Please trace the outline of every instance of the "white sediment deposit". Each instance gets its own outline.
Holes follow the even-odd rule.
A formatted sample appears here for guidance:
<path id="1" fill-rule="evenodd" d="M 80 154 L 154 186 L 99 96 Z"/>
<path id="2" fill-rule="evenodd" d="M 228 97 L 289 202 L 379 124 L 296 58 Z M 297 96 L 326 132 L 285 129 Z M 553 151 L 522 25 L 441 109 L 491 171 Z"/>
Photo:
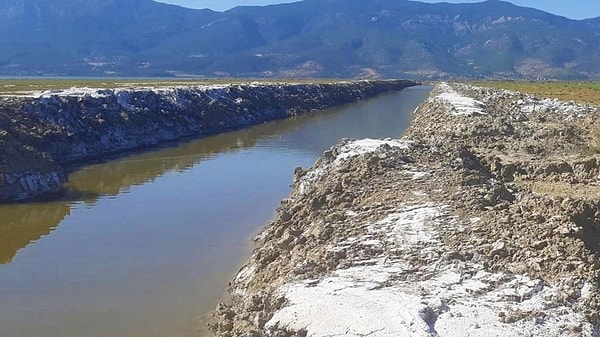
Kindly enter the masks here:
<path id="1" fill-rule="evenodd" d="M 553 300 L 560 293 L 560 288 L 545 285 L 543 281 L 525 276 L 500 272 L 489 272 L 479 263 L 443 259 L 450 251 L 441 241 L 439 229 L 447 231 L 460 230 L 462 226 L 443 207 L 424 204 L 411 206 L 389 215 L 379 222 L 364 226 L 365 234 L 358 238 L 350 238 L 332 249 L 336 251 L 379 248 L 380 252 L 375 256 L 363 254 L 369 258 L 355 260 L 350 268 L 336 270 L 321 278 L 298 281 L 283 286 L 279 293 L 290 302 L 270 319 L 266 327 L 284 327 L 294 330 L 306 330 L 308 336 L 409 336 L 428 337 L 434 335 L 454 337 L 467 336 L 550 336 L 556 334 L 563 336 L 578 336 L 579 332 L 593 336 L 592 324 L 582 324 L 586 319 L 567 304 L 556 304 Z M 530 319 L 515 319 L 515 322 L 506 321 L 506 317 L 517 312 L 532 315 Z M 419 256 L 428 260 L 424 265 L 414 265 L 410 260 Z M 401 253 L 400 259 L 389 257 Z M 383 239 L 374 239 L 383 235 Z"/>
<path id="2" fill-rule="evenodd" d="M 218 336 L 424 336 L 570 336 L 599 337 L 600 294 L 597 286 L 600 279 L 600 188 L 600 158 L 594 152 L 592 130 L 599 113 L 595 107 L 542 99 L 514 92 L 444 83 L 435 86 L 430 98 L 415 113 L 414 123 L 402 140 L 346 140 L 325 153 L 311 170 L 297 169 L 293 192 L 281 205 L 275 218 L 257 238 L 255 253 L 231 285 L 231 301 L 217 308 L 212 329 Z M 547 108 L 528 108 L 540 104 Z"/>
<path id="3" fill-rule="evenodd" d="M 459 93 L 446 83 L 442 83 L 438 86 L 442 92 L 435 97 L 447 105 L 451 114 L 455 116 L 462 116 L 460 115 L 471 116 L 480 114 L 484 114 L 484 113 L 482 108 L 484 104 L 471 97 L 469 97 Z"/>

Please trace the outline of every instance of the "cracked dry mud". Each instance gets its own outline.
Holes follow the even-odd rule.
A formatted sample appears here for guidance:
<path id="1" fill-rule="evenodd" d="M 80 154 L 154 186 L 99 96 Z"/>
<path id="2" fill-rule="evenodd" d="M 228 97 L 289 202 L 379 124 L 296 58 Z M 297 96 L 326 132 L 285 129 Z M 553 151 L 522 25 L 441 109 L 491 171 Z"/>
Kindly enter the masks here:
<path id="1" fill-rule="evenodd" d="M 257 238 L 255 252 L 230 285 L 230 302 L 218 306 L 210 329 L 219 336 L 598 336 L 600 257 L 600 158 L 595 152 L 594 128 L 599 114 L 595 107 L 542 99 L 520 93 L 455 84 L 437 84 L 428 100 L 415 112 L 414 121 L 402 140 L 345 140 L 330 150 L 309 170 L 296 169 L 293 193 L 282 202 L 274 219 Z"/>

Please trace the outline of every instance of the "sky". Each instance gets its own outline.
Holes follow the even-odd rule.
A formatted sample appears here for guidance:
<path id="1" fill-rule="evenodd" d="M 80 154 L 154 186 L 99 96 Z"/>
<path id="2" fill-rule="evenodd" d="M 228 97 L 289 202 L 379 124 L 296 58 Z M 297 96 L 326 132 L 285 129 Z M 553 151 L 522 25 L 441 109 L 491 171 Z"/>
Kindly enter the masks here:
<path id="1" fill-rule="evenodd" d="M 509 0 L 518 6 L 531 7 L 555 14 L 564 16 L 575 19 L 591 18 L 600 16 L 600 0 Z M 191 8 L 208 8 L 219 11 L 223 11 L 236 6 L 249 5 L 265 5 L 289 2 L 293 2 L 296 0 L 156 0 L 162 2 L 169 3 Z M 447 0 L 443 2 L 457 3 L 472 2 L 478 2 L 481 0 Z M 429 0 L 420 0 L 424 2 L 434 3 L 443 1 Z"/>

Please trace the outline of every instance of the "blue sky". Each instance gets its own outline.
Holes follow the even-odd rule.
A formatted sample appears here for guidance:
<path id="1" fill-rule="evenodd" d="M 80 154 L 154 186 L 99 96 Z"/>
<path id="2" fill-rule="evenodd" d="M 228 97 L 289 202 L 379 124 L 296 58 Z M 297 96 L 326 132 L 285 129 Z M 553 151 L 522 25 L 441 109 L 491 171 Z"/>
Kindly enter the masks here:
<path id="1" fill-rule="evenodd" d="M 596 17 L 600 17 L 600 0 L 512 0 L 511 2 L 517 5 L 536 8 L 552 13 L 576 19 Z M 221 11 L 229 9 L 236 6 L 245 5 L 266 5 L 287 2 L 294 2 L 294 0 L 156 0 L 162 2 L 169 3 L 192 8 L 208 8 Z M 445 2 L 457 3 L 466 2 L 478 2 L 481 0 L 446 0 Z M 424 2 L 443 2 L 434 0 L 421 0 Z"/>

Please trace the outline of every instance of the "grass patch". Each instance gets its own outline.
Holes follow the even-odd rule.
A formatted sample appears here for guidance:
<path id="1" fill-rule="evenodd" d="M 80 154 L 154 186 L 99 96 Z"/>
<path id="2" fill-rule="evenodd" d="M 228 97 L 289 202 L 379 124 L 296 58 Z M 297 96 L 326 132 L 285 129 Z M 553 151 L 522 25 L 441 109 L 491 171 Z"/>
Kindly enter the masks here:
<path id="1" fill-rule="evenodd" d="M 528 81 L 486 81 L 482 82 L 475 82 L 474 84 L 480 86 L 498 88 L 511 90 L 533 94 L 540 97 L 551 98 L 556 98 L 563 101 L 573 101 L 582 103 L 593 104 L 600 107 L 600 82 L 569 82 L 547 81 L 534 82 Z"/>

